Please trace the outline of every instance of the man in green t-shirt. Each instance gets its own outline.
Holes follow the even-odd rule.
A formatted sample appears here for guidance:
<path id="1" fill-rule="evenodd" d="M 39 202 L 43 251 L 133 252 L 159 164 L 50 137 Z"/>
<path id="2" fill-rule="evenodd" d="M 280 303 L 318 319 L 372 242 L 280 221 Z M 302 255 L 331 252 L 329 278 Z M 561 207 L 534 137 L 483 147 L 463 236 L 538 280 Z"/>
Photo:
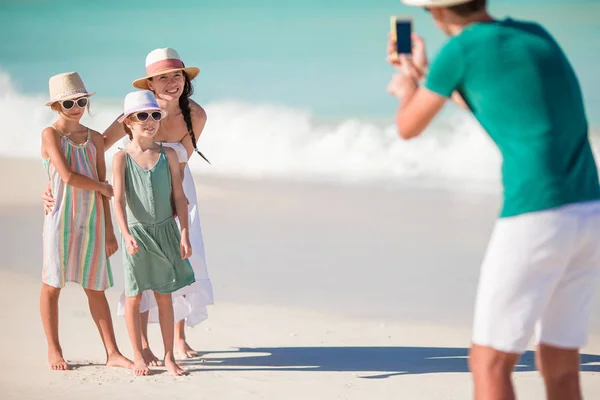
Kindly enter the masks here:
<path id="1" fill-rule="evenodd" d="M 424 7 L 430 12 L 437 26 L 451 37 L 429 67 L 422 39 L 413 34 L 413 57 L 393 56 L 394 40 L 388 42 L 388 59 L 399 71 L 388 85 L 388 91 L 400 99 L 396 120 L 399 135 L 404 139 L 417 138 L 450 98 L 471 111 L 496 144 L 502 156 L 502 179 L 504 190 L 504 202 L 482 265 L 475 310 L 472 346 L 469 363 L 474 378 L 476 399 L 514 399 L 514 392 L 510 377 L 520 354 L 525 351 L 534 332 L 537 338 L 537 362 L 545 381 L 548 399 L 580 399 L 579 372 L 579 349 L 586 344 L 593 295 L 600 272 L 600 187 L 596 165 L 588 137 L 588 127 L 580 85 L 571 65 L 558 44 L 544 28 L 535 23 L 509 19 L 495 20 L 487 13 L 486 0 L 402 0 L 405 4 Z"/>

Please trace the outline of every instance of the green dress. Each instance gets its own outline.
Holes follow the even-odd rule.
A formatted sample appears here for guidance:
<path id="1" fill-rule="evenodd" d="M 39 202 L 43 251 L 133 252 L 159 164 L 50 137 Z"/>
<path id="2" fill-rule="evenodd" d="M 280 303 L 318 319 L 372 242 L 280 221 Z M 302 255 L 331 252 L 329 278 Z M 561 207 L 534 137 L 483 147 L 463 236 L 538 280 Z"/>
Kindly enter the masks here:
<path id="1" fill-rule="evenodd" d="M 173 215 L 171 199 L 171 176 L 167 157 L 162 148 L 157 163 L 148 170 L 141 168 L 126 151 L 125 185 L 127 221 L 130 233 L 137 241 L 140 250 L 132 256 L 126 251 L 124 240 L 122 246 L 124 257 L 125 287 L 125 296 L 137 296 L 147 289 L 162 294 L 168 294 L 193 283 L 195 279 L 193 270 L 188 260 L 181 260 L 180 243 L 181 235 Z"/>

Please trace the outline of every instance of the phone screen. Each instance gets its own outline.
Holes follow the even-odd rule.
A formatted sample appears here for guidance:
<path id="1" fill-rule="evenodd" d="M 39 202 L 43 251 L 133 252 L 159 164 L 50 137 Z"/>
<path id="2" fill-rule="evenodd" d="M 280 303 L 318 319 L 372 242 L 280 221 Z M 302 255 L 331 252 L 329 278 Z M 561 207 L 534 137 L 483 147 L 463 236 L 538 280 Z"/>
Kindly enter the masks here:
<path id="1" fill-rule="evenodd" d="M 395 25 L 396 27 L 397 45 L 397 54 L 412 54 L 412 42 L 411 38 L 412 30 L 412 21 L 409 19 L 396 19 Z"/>

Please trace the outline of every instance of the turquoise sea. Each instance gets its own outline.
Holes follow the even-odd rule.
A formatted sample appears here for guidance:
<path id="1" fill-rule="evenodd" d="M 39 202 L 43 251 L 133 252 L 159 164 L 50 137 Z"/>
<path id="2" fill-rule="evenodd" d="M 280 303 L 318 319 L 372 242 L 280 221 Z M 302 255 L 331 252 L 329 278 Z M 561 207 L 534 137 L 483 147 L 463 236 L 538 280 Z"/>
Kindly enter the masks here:
<path id="1" fill-rule="evenodd" d="M 90 124 L 101 132 L 118 113 L 123 95 L 132 90 L 131 81 L 144 75 L 145 54 L 157 47 L 174 47 L 188 65 L 200 66 L 202 72 L 195 82 L 195 100 L 206 106 L 210 120 L 200 144 L 215 163 L 210 172 L 258 177 L 269 176 L 357 180 L 393 180 L 417 177 L 485 184 L 497 180 L 499 157 L 471 117 L 449 106 L 427 137 L 409 144 L 395 140 L 391 126 L 396 102 L 384 91 L 392 71 L 386 63 L 384 54 L 390 14 L 413 15 L 416 29 L 426 40 L 431 58 L 446 39 L 423 10 L 405 7 L 397 0 L 306 0 L 302 2 L 266 0 L 181 0 L 174 2 L 148 0 L 56 1 L 32 0 L 0 0 L 0 114 L 6 125 L 1 130 L 0 155 L 38 156 L 40 130 L 52 120 L 52 114 L 41 105 L 47 94 L 47 78 L 56 73 L 75 70 L 81 74 L 89 90 L 96 91 Z M 575 66 L 581 82 L 591 126 L 600 127 L 600 1 L 490 0 L 492 13 L 498 17 L 508 16 L 539 21 L 554 34 Z M 196 162 L 195 168 L 207 168 Z"/>

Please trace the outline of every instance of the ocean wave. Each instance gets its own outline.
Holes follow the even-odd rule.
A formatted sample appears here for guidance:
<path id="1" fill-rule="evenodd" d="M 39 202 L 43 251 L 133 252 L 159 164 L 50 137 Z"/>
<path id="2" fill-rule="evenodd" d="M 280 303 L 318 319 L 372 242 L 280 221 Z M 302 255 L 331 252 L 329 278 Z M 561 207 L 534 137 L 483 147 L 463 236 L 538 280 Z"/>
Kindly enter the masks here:
<path id="1" fill-rule="evenodd" d="M 230 101 L 206 104 L 208 122 L 198 143 L 199 147 L 212 162 L 210 166 L 194 154 L 189 166 L 198 173 L 256 179 L 267 178 L 334 181 L 339 182 L 393 182 L 414 181 L 454 188 L 498 188 L 500 174 L 500 157 L 495 147 L 473 118 L 466 113 L 450 108 L 419 138 L 403 142 L 396 135 L 391 116 L 388 125 L 359 118 L 330 122 L 321 121 L 306 111 L 275 105 Z M 0 156 L 40 158 L 40 131 L 55 120 L 55 114 L 45 105 L 46 95 L 24 95 L 15 87 L 8 74 L 0 72 L 0 111 L 4 124 L 0 139 Z M 92 114 L 84 117 L 83 123 L 101 132 L 121 113 L 121 102 L 103 101 L 99 94 L 92 99 Z M 108 150 L 108 158 L 117 150 L 116 146 Z"/>

